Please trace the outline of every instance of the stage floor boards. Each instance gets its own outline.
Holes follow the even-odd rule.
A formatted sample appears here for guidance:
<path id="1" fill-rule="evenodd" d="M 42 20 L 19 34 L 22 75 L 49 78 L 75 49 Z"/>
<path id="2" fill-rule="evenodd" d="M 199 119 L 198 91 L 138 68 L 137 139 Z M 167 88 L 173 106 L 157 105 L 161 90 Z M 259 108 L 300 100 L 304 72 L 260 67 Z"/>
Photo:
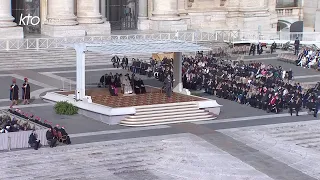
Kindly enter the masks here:
<path id="1" fill-rule="evenodd" d="M 177 103 L 182 102 L 201 101 L 205 100 L 205 99 L 198 97 L 190 96 L 177 93 L 173 93 L 172 97 L 171 98 L 167 98 L 165 93 L 160 93 L 162 92 L 158 89 L 154 88 L 147 88 L 147 93 L 143 94 L 141 94 L 125 95 L 121 93 L 120 92 L 118 96 L 111 96 L 107 88 L 97 88 L 93 89 L 89 89 L 85 91 L 87 96 L 91 96 L 93 103 L 100 104 L 105 106 L 114 107 L 130 107 L 135 106 L 152 105 L 156 104 Z M 74 91 L 71 91 L 67 92 L 57 92 L 64 95 L 74 94 Z"/>

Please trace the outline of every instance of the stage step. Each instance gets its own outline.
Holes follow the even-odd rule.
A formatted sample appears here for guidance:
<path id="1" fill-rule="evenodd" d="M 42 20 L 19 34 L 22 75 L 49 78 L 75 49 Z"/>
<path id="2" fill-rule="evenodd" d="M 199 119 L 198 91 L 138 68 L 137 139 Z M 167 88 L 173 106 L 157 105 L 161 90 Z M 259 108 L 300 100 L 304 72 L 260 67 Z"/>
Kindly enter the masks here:
<path id="1" fill-rule="evenodd" d="M 157 106 L 141 108 L 136 108 L 136 111 L 137 113 L 148 112 L 160 111 L 173 110 L 177 111 L 178 110 L 183 110 L 187 109 L 191 110 L 198 107 L 196 104 L 190 105 L 176 105 L 170 106 L 168 103 L 168 106 L 164 106 L 160 105 L 157 107 Z"/>
<path id="2" fill-rule="evenodd" d="M 197 102 L 190 102 L 186 103 L 176 103 L 156 105 L 146 106 L 142 106 L 136 107 L 136 114 L 127 117 L 119 123 L 120 125 L 127 126 L 146 126 L 159 125 L 188 122 L 201 121 L 216 119 L 216 117 L 205 110 L 198 108 Z"/>

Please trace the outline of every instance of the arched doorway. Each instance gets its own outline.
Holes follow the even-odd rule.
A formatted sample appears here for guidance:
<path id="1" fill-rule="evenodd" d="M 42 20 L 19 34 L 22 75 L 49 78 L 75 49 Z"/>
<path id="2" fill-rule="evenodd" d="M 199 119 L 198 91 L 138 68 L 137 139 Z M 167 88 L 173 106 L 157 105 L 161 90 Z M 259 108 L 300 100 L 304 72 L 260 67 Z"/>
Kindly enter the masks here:
<path id="1" fill-rule="evenodd" d="M 12 0 L 12 14 L 15 19 L 14 21 L 20 26 L 22 26 L 25 34 L 40 34 L 41 30 L 40 13 L 40 0 Z M 29 18 L 24 18 L 29 15 Z M 38 22 L 39 19 L 39 24 Z"/>
<path id="2" fill-rule="evenodd" d="M 137 0 L 106 0 L 106 11 L 107 19 L 109 20 L 111 27 L 112 30 L 130 30 L 137 29 L 137 18 L 138 14 L 137 9 L 138 11 L 137 4 Z"/>
<path id="3" fill-rule="evenodd" d="M 291 23 L 287 22 L 288 21 L 279 20 L 277 26 L 277 31 L 288 31 L 289 33 L 290 29 Z"/>

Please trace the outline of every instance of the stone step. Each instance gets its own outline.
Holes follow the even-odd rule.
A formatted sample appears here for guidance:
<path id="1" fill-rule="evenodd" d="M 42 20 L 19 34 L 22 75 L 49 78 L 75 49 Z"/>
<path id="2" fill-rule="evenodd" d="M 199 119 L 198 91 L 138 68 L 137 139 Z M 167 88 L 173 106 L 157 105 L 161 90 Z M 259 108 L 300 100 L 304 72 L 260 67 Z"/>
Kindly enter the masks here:
<path id="1" fill-rule="evenodd" d="M 175 108 L 173 109 L 167 109 L 161 110 L 161 109 L 159 110 L 158 108 L 157 113 L 176 113 L 179 108 Z M 134 115 L 139 115 L 139 116 L 154 114 L 154 112 L 152 111 L 140 111 L 136 109 L 136 114 Z M 196 107 L 198 106 L 194 106 L 186 107 L 186 106 L 182 109 L 185 110 L 181 112 L 188 111 L 188 112 L 191 111 L 198 111 L 200 110 Z"/>
<path id="2" fill-rule="evenodd" d="M 183 123 L 190 122 L 205 121 L 212 120 L 216 118 L 215 116 L 211 115 L 204 115 L 206 116 L 191 117 L 173 118 L 175 119 L 168 118 L 160 120 L 150 121 L 132 121 L 134 122 L 128 121 L 126 119 L 120 122 L 120 125 L 132 127 L 141 127 L 148 126 L 163 125 L 170 124 Z"/>
<path id="3" fill-rule="evenodd" d="M 188 104 L 176 103 L 171 103 L 169 104 L 162 104 L 152 105 L 136 107 L 136 113 L 147 112 L 165 111 L 168 110 L 181 110 L 187 108 L 198 108 L 197 104 L 192 103 Z"/>
<path id="4" fill-rule="evenodd" d="M 177 119 L 187 117 L 194 117 L 192 118 L 204 116 L 210 115 L 208 113 L 204 111 L 194 112 L 189 112 L 183 111 L 182 113 L 177 111 L 175 114 L 171 113 L 165 113 L 167 112 L 159 113 L 156 112 L 152 115 L 139 116 L 139 113 L 136 117 L 135 115 L 131 116 L 130 117 L 125 119 L 129 122 L 139 121 L 166 121 L 167 118 L 173 119 Z"/>
<path id="5" fill-rule="evenodd" d="M 159 125 L 176 123 L 187 122 L 200 121 L 207 120 L 211 120 L 215 118 L 215 116 L 204 110 L 198 108 L 197 102 L 186 102 L 182 103 L 175 103 L 163 104 L 151 105 L 136 107 L 136 114 L 127 117 L 119 123 L 122 125 L 127 126 L 144 126 Z"/>

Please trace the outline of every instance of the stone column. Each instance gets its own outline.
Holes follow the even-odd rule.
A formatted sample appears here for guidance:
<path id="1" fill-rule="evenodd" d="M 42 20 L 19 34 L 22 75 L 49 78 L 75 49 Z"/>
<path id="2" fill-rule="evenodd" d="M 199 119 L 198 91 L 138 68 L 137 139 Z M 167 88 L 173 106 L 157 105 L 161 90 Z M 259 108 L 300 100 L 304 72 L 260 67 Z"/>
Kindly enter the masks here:
<path id="1" fill-rule="evenodd" d="M 23 28 L 21 27 L 17 27 L 17 24 L 12 21 L 14 21 L 14 17 L 12 16 L 11 7 L 11 0 L 0 0 L 0 37 L 3 37 L 9 39 L 17 39 L 23 38 Z"/>
<path id="2" fill-rule="evenodd" d="M 100 11 L 103 19 L 106 21 L 106 16 L 107 18 L 106 11 L 106 0 L 101 0 L 100 3 L 100 8 L 101 10 Z"/>
<path id="3" fill-rule="evenodd" d="M 111 31 L 109 22 L 105 22 L 101 14 L 100 13 L 100 4 L 99 0 L 77 0 L 77 13 L 78 21 L 81 27 L 85 30 L 87 35 L 109 35 Z"/>
<path id="4" fill-rule="evenodd" d="M 78 28 L 80 27 L 76 25 L 79 23 L 76 20 L 76 18 L 74 10 L 74 0 L 47 0 L 47 20 L 43 26 L 42 27 L 42 34 L 43 34 L 54 37 L 59 37 L 80 36 L 85 36 L 85 31 Z"/>
<path id="5" fill-rule="evenodd" d="M 187 30 L 187 25 L 183 20 L 182 22 L 180 16 L 179 18 L 178 9 L 178 0 L 153 0 L 152 25 L 151 29 L 153 30 L 166 31 L 183 31 Z"/>
<path id="6" fill-rule="evenodd" d="M 47 16 L 47 20 L 46 24 L 48 25 L 59 26 L 71 26 L 76 25 L 79 23 L 76 21 L 76 17 L 74 14 L 74 0 L 48 0 L 47 4 L 48 8 Z"/>
<path id="7" fill-rule="evenodd" d="M 79 24 L 98 24 L 103 23 L 102 16 L 100 13 L 99 6 L 100 8 L 99 0 L 77 0 L 77 15 Z"/>
<path id="8" fill-rule="evenodd" d="M 148 0 L 139 0 L 138 3 L 138 8 L 139 6 L 138 13 L 138 29 L 141 30 L 149 30 L 150 28 L 150 21 L 148 19 Z"/>

